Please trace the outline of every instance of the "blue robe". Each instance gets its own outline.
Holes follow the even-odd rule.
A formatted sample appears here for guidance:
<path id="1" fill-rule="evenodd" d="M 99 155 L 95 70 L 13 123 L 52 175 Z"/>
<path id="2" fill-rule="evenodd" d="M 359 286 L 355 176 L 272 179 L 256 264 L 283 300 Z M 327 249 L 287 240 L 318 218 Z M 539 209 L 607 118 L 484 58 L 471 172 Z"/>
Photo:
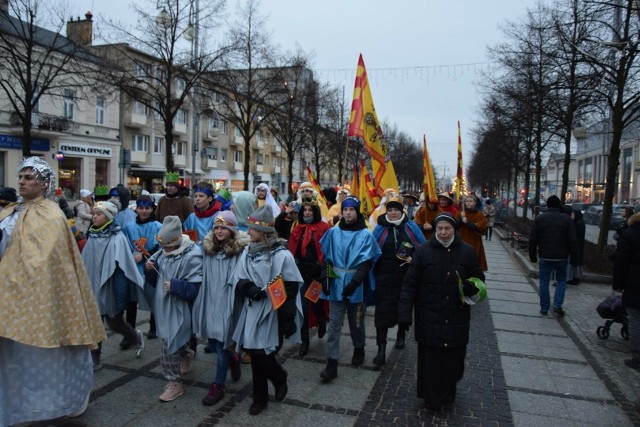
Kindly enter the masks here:
<path id="1" fill-rule="evenodd" d="M 127 208 L 118 212 L 114 218 L 114 222 L 118 225 L 123 229 L 131 223 L 135 223 L 136 217 L 136 213 L 131 210 L 131 209 Z"/>
<path id="2" fill-rule="evenodd" d="M 145 245 L 145 249 L 152 254 L 158 250 L 159 246 L 158 242 L 156 238 L 162 226 L 161 222 L 155 221 L 151 221 L 143 224 L 138 224 L 137 222 L 131 223 L 124 228 L 123 232 L 128 239 L 130 248 L 134 255 L 140 253 L 134 243 L 142 237 L 148 239 Z M 141 275 L 144 275 L 144 265 L 146 261 L 144 256 L 141 261 L 136 264 Z"/>
<path id="3" fill-rule="evenodd" d="M 201 245 L 203 240 L 209 232 L 212 230 L 217 213 L 209 217 L 197 217 L 195 213 L 191 213 L 187 218 L 183 224 L 183 230 L 197 230 L 198 234 L 198 240 L 197 244 Z"/>
<path id="4" fill-rule="evenodd" d="M 325 233 L 320 242 L 326 263 L 331 264 L 338 278 L 329 278 L 330 294 L 321 293 L 321 298 L 331 301 L 343 301 L 342 292 L 344 287 L 349 283 L 356 271 L 356 266 L 368 260 L 376 261 L 382 253 L 371 232 L 366 229 L 354 231 L 342 230 L 339 225 L 331 228 Z M 350 303 L 360 303 L 364 301 L 364 290 L 367 280 L 362 285 L 357 287 L 355 291 L 348 299 Z M 368 277 L 368 291 L 372 291 L 376 288 L 373 273 L 373 268 L 371 268 Z"/>

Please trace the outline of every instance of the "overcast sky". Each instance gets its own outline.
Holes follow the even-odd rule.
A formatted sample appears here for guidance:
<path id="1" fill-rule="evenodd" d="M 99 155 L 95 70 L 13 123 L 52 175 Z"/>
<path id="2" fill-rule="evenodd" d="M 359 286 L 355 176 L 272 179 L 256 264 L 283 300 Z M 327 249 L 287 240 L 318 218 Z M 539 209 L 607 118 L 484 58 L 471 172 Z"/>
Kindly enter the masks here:
<path id="1" fill-rule="evenodd" d="M 273 40 L 285 50 L 293 50 L 297 44 L 305 51 L 313 54 L 316 79 L 329 82 L 336 87 L 345 88 L 345 97 L 350 106 L 358 57 L 362 53 L 369 77 L 374 102 L 379 119 L 394 123 L 418 142 L 426 135 L 431 159 L 439 175 L 455 175 L 457 132 L 457 120 L 461 121 L 463 148 L 463 164 L 468 164 L 473 142 L 470 131 L 475 125 L 480 97 L 476 85 L 479 78 L 478 71 L 493 66 L 488 62 L 487 47 L 504 40 L 498 25 L 508 20 L 518 21 L 524 17 L 527 8 L 535 4 L 535 0 L 401 0 L 397 1 L 379 0 L 261 0 L 261 10 L 269 15 L 268 26 L 273 35 Z M 92 10 L 96 23 L 102 16 L 125 20 L 130 14 L 128 6 L 132 0 L 70 0 L 71 9 L 75 16 L 83 16 L 87 10 Z M 237 1 L 227 0 L 232 16 Z"/>

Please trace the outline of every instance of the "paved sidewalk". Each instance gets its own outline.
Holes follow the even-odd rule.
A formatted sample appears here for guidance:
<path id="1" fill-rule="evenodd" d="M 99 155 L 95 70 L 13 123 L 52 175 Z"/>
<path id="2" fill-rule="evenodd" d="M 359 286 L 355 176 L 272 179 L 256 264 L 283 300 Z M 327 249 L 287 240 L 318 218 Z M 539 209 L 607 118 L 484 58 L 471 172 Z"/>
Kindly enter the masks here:
<path id="1" fill-rule="evenodd" d="M 304 358 L 298 357 L 296 345 L 286 344 L 279 357 L 289 374 L 289 394 L 281 404 L 271 399 L 267 409 L 255 418 L 247 413 L 251 400 L 250 366 L 242 365 L 242 379 L 237 384 L 228 379 L 225 400 L 213 407 L 205 407 L 200 403 L 214 377 L 216 358 L 214 354 L 205 354 L 200 345 L 192 373 L 185 376 L 185 394 L 173 402 L 162 403 L 157 400 L 165 384 L 159 365 L 160 340 L 148 341 L 143 359 L 135 359 L 132 351 L 119 351 L 120 336 L 111 336 L 104 345 L 103 356 L 104 368 L 96 373 L 89 409 L 82 417 L 35 424 L 41 426 L 233 426 L 259 425 L 290 426 L 478 425 L 483 426 L 525 426 L 556 425 L 569 426 L 640 425 L 640 374 L 624 366 L 622 361 L 628 357 L 629 345 L 619 336 L 619 326 L 615 325 L 608 340 L 600 340 L 594 331 L 605 322 L 595 312 L 596 305 L 610 293 L 609 285 L 585 283 L 567 290 L 564 319 L 538 315 L 537 281 L 528 277 L 532 266 L 513 254 L 511 248 L 494 235 L 494 241 L 485 241 L 490 271 L 486 274 L 490 301 L 472 308 L 472 327 L 464 378 L 458 385 L 457 404 L 440 413 L 427 412 L 415 393 L 415 362 L 417 350 L 412 338 L 404 350 L 393 349 L 395 331 L 390 331 L 386 366 L 380 371 L 371 363 L 376 352 L 373 307 L 368 309 L 366 319 L 367 339 L 365 365 L 358 368 L 350 367 L 352 349 L 346 323 L 343 330 L 338 378 L 329 384 L 322 384 L 319 375 L 325 364 L 326 337 L 320 340 L 312 336 L 310 353 Z M 146 322 L 141 323 L 141 329 L 147 330 Z"/>

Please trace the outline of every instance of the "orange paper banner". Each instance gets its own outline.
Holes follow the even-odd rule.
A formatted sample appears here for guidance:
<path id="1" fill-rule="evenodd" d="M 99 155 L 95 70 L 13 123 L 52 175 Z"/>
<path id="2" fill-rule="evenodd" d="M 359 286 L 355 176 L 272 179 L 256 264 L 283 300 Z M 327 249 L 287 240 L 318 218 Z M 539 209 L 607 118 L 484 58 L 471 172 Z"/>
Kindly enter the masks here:
<path id="1" fill-rule="evenodd" d="M 320 297 L 321 291 L 322 293 L 322 286 L 318 281 L 314 280 L 313 280 L 309 286 L 303 297 L 316 304 Z"/>
<path id="2" fill-rule="evenodd" d="M 286 300 L 287 297 L 283 279 L 281 275 L 279 275 L 271 281 L 267 286 L 267 292 L 271 300 L 274 310 L 276 310 L 282 306 Z"/>
<path id="3" fill-rule="evenodd" d="M 197 243 L 199 242 L 199 238 L 197 230 L 193 229 L 195 230 L 184 230 L 183 233 L 184 234 L 188 236 L 192 241 Z"/>

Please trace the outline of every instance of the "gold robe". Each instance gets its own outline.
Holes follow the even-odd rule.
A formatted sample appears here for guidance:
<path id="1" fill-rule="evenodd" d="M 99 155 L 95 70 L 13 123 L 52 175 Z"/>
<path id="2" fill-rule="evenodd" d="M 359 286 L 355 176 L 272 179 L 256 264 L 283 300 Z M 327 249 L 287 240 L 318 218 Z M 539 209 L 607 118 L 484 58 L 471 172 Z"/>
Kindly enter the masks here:
<path id="1" fill-rule="evenodd" d="M 0 336 L 28 345 L 45 348 L 53 348 L 76 345 L 87 345 L 92 349 L 97 348 L 97 343 L 106 340 L 104 328 L 84 265 L 74 237 L 63 213 L 54 201 L 41 198 L 23 203 L 5 252 L 0 260 Z M 17 203 L 0 210 L 0 221 L 14 213 Z"/>

